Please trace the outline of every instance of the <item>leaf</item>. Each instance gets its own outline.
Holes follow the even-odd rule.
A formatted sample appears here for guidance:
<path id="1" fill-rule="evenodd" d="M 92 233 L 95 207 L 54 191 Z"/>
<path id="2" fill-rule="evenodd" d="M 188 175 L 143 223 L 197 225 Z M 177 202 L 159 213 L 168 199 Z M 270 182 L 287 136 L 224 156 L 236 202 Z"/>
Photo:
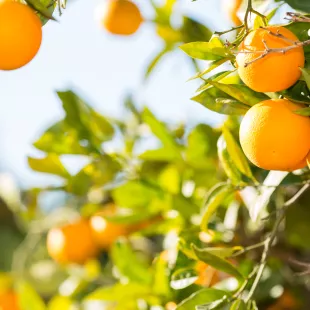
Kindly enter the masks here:
<path id="1" fill-rule="evenodd" d="M 234 193 L 234 187 L 228 184 L 222 184 L 220 183 L 211 189 L 205 202 L 204 205 L 202 212 L 202 217 L 201 224 L 200 226 L 202 231 L 207 231 L 208 229 L 208 224 L 211 217 L 212 216 L 227 197 Z"/>
<path id="2" fill-rule="evenodd" d="M 218 140 L 217 146 L 218 150 L 218 155 L 222 166 L 229 179 L 231 180 L 232 184 L 241 185 L 244 183 L 241 172 L 238 169 L 235 165 L 230 156 L 228 152 L 227 145 L 223 135 L 222 134 Z"/>
<path id="3" fill-rule="evenodd" d="M 45 310 L 46 308 L 44 302 L 38 294 L 33 288 L 30 284 L 24 281 L 20 281 L 17 285 L 16 289 L 17 295 L 18 293 L 19 302 L 21 310 Z"/>
<path id="4" fill-rule="evenodd" d="M 59 121 L 52 126 L 44 132 L 42 136 L 33 144 L 36 148 L 42 151 L 49 153 L 54 153 L 59 155 L 68 154 L 79 154 L 84 155 L 88 154 L 87 148 L 80 145 L 78 141 L 78 136 L 77 132 L 73 129 L 67 126 L 64 121 Z"/>
<path id="5" fill-rule="evenodd" d="M 302 11 L 306 13 L 310 13 L 310 7 L 308 2 L 307 1 L 293 0 L 285 0 L 285 2 L 291 6 L 294 9 Z M 276 2 L 279 2 L 281 0 L 276 0 Z"/>
<path id="6" fill-rule="evenodd" d="M 219 300 L 228 295 L 229 295 L 227 292 L 211 288 L 206 288 L 196 292 L 187 298 L 182 301 L 177 307 L 176 310 L 184 310 L 195 309 L 196 306 L 200 304 L 211 303 L 215 301 Z"/>
<path id="7" fill-rule="evenodd" d="M 217 68 L 228 61 L 232 59 L 233 58 L 227 57 L 225 58 L 223 58 L 213 61 L 208 68 L 201 72 L 199 72 L 189 79 L 189 81 L 192 80 L 199 78 L 203 76 Z M 230 72 L 229 70 L 228 72 Z"/>
<path id="8" fill-rule="evenodd" d="M 152 290 L 153 294 L 159 295 L 160 296 L 164 296 L 168 297 L 171 293 L 170 282 L 170 265 L 168 261 L 163 255 L 159 255 L 155 260 L 152 267 L 153 271 L 153 277 Z"/>
<path id="9" fill-rule="evenodd" d="M 139 158 L 146 161 L 151 161 L 168 162 L 172 162 L 179 158 L 179 156 L 176 156 L 175 153 L 169 151 L 171 150 L 168 148 L 163 147 L 163 148 L 151 150 L 148 150 L 143 153 L 139 155 Z"/>
<path id="10" fill-rule="evenodd" d="M 252 90 L 248 87 L 244 85 L 234 84 L 225 84 L 214 81 L 210 81 L 209 84 L 210 84 L 242 103 L 250 107 L 264 100 L 270 99 L 265 95 L 266 94 L 256 92 Z"/>
<path id="11" fill-rule="evenodd" d="M 145 73 L 145 79 L 147 79 L 153 71 L 155 67 L 156 67 L 159 62 L 163 57 L 165 55 L 170 51 L 171 51 L 171 47 L 165 46 L 164 49 L 163 49 L 155 56 L 147 67 L 147 69 Z"/>
<path id="12" fill-rule="evenodd" d="M 207 252 L 215 256 L 222 258 L 228 258 L 230 257 L 237 252 L 243 249 L 241 246 L 235 246 L 233 247 L 228 248 L 218 247 L 210 247 L 204 248 L 200 251 L 205 252 Z"/>
<path id="13" fill-rule="evenodd" d="M 137 256 L 132 249 L 129 243 L 126 239 L 121 239 L 115 243 L 112 248 L 111 253 L 112 260 L 117 269 L 121 276 L 127 278 L 127 281 L 139 283 L 139 284 L 150 285 L 152 280 L 152 275 L 150 272 L 149 266 L 144 262 L 140 258 L 139 260 Z"/>
<path id="14" fill-rule="evenodd" d="M 217 73 L 205 80 L 205 83 L 200 86 L 196 91 L 196 92 L 200 92 L 205 90 L 213 86 L 208 82 L 211 81 L 218 81 L 225 80 L 225 78 L 229 75 L 235 71 L 225 71 L 223 72 L 219 72 Z"/>
<path id="15" fill-rule="evenodd" d="M 230 54 L 229 50 L 225 47 L 219 38 L 220 37 L 213 36 L 209 42 L 195 42 L 187 43 L 179 47 L 187 54 L 187 55 L 193 58 L 204 60 L 219 60 L 223 58 L 227 58 Z"/>
<path id="16" fill-rule="evenodd" d="M 159 121 L 151 112 L 148 108 L 145 108 L 142 113 L 142 118 L 145 123 L 149 126 L 155 136 L 162 142 L 165 147 L 170 149 L 170 152 L 173 151 L 175 155 L 181 158 L 180 149 L 180 147 L 174 139 L 172 135 L 169 131 L 165 124 Z"/>
<path id="17" fill-rule="evenodd" d="M 29 6 L 33 8 L 33 9 L 37 11 L 43 16 L 48 19 L 55 20 L 55 19 L 52 14 L 53 14 L 53 10 L 51 10 L 39 0 L 25 0 Z"/>
<path id="18" fill-rule="evenodd" d="M 234 302 L 233 303 L 230 308 L 230 310 L 247 310 L 247 307 L 244 301 L 240 299 L 239 299 Z"/>
<path id="19" fill-rule="evenodd" d="M 305 22 L 292 22 L 285 26 L 285 28 L 286 28 L 293 32 L 298 38 L 301 41 L 305 41 L 309 39 L 308 30 L 309 32 L 309 23 Z M 310 51 L 310 46 L 308 45 L 309 46 L 304 46 L 304 49 L 305 53 L 309 53 Z M 305 2 L 304 2 L 305 4 L 307 3 Z M 300 0 L 295 0 L 298 1 Z M 302 2 L 304 1 L 299 1 Z"/>
<path id="20" fill-rule="evenodd" d="M 173 273 L 170 284 L 173 289 L 178 290 L 183 289 L 195 283 L 198 278 L 198 275 L 196 270 L 192 268 L 181 268 L 183 269 L 179 269 Z"/>
<path id="21" fill-rule="evenodd" d="M 308 108 L 304 108 L 297 110 L 295 110 L 294 113 L 299 115 L 306 116 L 310 116 L 310 107 L 306 107 Z"/>
<path id="22" fill-rule="evenodd" d="M 162 196 L 162 192 L 158 189 L 137 181 L 130 181 L 112 190 L 112 196 L 116 204 L 122 207 L 131 208 L 136 208 L 145 207 L 154 199 Z"/>
<path id="23" fill-rule="evenodd" d="M 48 310 L 72 310 L 74 306 L 74 302 L 69 298 L 64 296 L 56 295 L 50 300 L 48 306 Z"/>
<path id="24" fill-rule="evenodd" d="M 61 162 L 58 156 L 54 154 L 49 154 L 44 158 L 36 158 L 28 157 L 28 163 L 31 168 L 35 171 L 51 174 L 57 175 L 64 178 L 68 178 L 71 176 L 70 175 Z"/>
<path id="25" fill-rule="evenodd" d="M 214 87 L 210 87 L 191 99 L 201 104 L 212 111 L 222 114 L 231 115 L 244 115 L 248 110 L 250 107 L 234 99 L 228 95 L 224 92 Z"/>
<path id="26" fill-rule="evenodd" d="M 114 134 L 114 129 L 110 122 L 101 115 L 94 110 L 79 97 L 71 91 L 67 91 L 65 92 L 57 92 L 57 93 L 63 104 L 63 107 L 66 113 L 65 121 L 69 126 L 73 128 L 77 131 L 79 140 L 87 140 L 90 144 L 94 151 L 99 152 L 100 147 L 102 142 L 110 140 Z"/>
<path id="27" fill-rule="evenodd" d="M 232 264 L 218 256 L 212 254 L 206 251 L 203 251 L 203 249 L 200 249 L 193 244 L 192 247 L 198 259 L 209 265 L 213 267 L 217 270 L 219 270 L 235 277 L 240 280 L 244 279 L 244 278 L 240 273 Z"/>
<path id="28" fill-rule="evenodd" d="M 310 90 L 310 71 L 309 69 L 301 68 L 299 69 L 302 71 L 302 75 L 306 83 L 309 90 Z"/>
<path id="29" fill-rule="evenodd" d="M 213 161 L 211 159 L 216 157 L 216 146 L 218 137 L 218 133 L 210 126 L 205 124 L 198 124 L 189 134 L 187 140 L 187 148 L 185 154 L 186 162 L 196 169 L 206 169 L 210 168 L 210 165 L 213 165 Z"/>
<path id="30" fill-rule="evenodd" d="M 195 20 L 189 17 L 185 16 L 183 16 L 183 24 L 181 28 L 182 41 L 185 43 L 191 42 L 204 41 L 209 41 L 212 36 L 212 31 L 202 24 Z"/>
<path id="31" fill-rule="evenodd" d="M 231 158 L 231 159 L 240 172 L 242 173 L 250 179 L 255 181 L 254 177 L 251 170 L 248 162 L 243 152 L 231 133 L 226 126 L 223 126 L 222 130 L 224 139 L 225 139 L 227 147 L 228 152 Z"/>
<path id="32" fill-rule="evenodd" d="M 286 98 L 294 102 L 310 105 L 310 91 L 305 81 L 299 80 L 297 83 L 290 88 L 284 91 L 278 93 L 284 96 Z"/>

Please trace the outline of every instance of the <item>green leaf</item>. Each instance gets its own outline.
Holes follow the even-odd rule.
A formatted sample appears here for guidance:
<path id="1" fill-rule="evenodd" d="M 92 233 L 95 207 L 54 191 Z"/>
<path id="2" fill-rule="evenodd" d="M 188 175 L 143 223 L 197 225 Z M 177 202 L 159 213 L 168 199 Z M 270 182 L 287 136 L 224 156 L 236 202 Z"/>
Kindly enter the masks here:
<path id="1" fill-rule="evenodd" d="M 307 1 L 293 0 L 285 0 L 285 2 L 291 6 L 294 9 L 305 12 L 306 13 L 310 13 L 310 7 L 308 2 Z M 280 0 L 276 0 L 276 2 L 280 2 Z"/>
<path id="2" fill-rule="evenodd" d="M 197 271 L 193 268 L 181 268 L 183 269 L 179 269 L 173 273 L 170 284 L 173 289 L 178 290 L 183 289 L 195 283 L 198 278 L 198 276 Z"/>
<path id="3" fill-rule="evenodd" d="M 310 71 L 309 69 L 301 68 L 299 69 L 302 71 L 302 75 L 306 83 L 309 90 L 310 90 Z"/>
<path id="4" fill-rule="evenodd" d="M 250 107 L 264 100 L 270 99 L 265 94 L 256 92 L 252 90 L 248 87 L 244 85 L 234 84 L 227 84 L 219 83 L 215 81 L 210 81 L 209 84 L 210 84 L 242 103 Z"/>
<path id="5" fill-rule="evenodd" d="M 290 88 L 284 91 L 278 93 L 284 96 L 286 98 L 294 102 L 310 105 L 310 91 L 305 81 L 299 80 L 297 83 Z"/>
<path id="6" fill-rule="evenodd" d="M 210 253 L 211 254 L 218 257 L 223 258 L 228 258 L 230 257 L 237 252 L 243 249 L 241 246 L 235 246 L 233 247 L 226 248 L 218 247 L 211 247 L 203 248 L 201 251 Z"/>
<path id="7" fill-rule="evenodd" d="M 162 143 L 165 147 L 170 149 L 170 152 L 174 152 L 175 156 L 181 157 L 180 151 L 180 147 L 174 139 L 172 134 L 169 131 L 165 124 L 157 119 L 156 118 L 148 108 L 145 108 L 142 113 L 142 118 L 144 122 L 148 125 L 153 133 Z"/>
<path id="8" fill-rule="evenodd" d="M 296 114 L 304 116 L 310 116 L 310 107 L 305 108 L 301 109 L 294 111 L 295 115 Z"/>
<path id="9" fill-rule="evenodd" d="M 207 231 L 208 229 L 208 224 L 211 217 L 216 211 L 221 204 L 222 204 L 225 199 L 234 193 L 234 187 L 228 184 L 222 184 L 220 183 L 211 189 L 206 200 L 204 204 L 204 207 L 202 211 L 203 216 L 202 217 L 201 226 L 200 226 L 202 231 Z"/>
<path id="10" fill-rule="evenodd" d="M 24 281 L 21 281 L 17 283 L 16 291 L 18 295 L 21 310 L 45 310 L 46 308 L 44 302 L 38 294 L 33 288 L 30 284 Z"/>
<path id="11" fill-rule="evenodd" d="M 165 296 L 168 300 L 169 295 L 171 295 L 170 282 L 170 265 L 168 261 L 161 255 L 160 254 L 155 260 L 152 267 L 153 267 L 153 274 L 154 276 L 152 286 L 153 286 L 152 290 L 154 294 L 161 296 Z"/>
<path id="12" fill-rule="evenodd" d="M 87 140 L 91 146 L 96 152 L 100 152 L 100 147 L 103 142 L 109 140 L 113 137 L 114 133 L 114 129 L 110 122 L 101 115 L 94 110 L 79 97 L 71 91 L 64 92 L 57 92 L 57 93 L 63 104 L 63 107 L 66 113 L 65 121 L 68 125 L 76 130 L 78 134 L 79 140 Z"/>
<path id="13" fill-rule="evenodd" d="M 234 99 L 233 98 L 217 88 L 213 87 L 210 87 L 196 96 L 191 99 L 201 104 L 212 111 L 222 114 L 231 115 L 244 115 L 250 107 Z"/>
<path id="14" fill-rule="evenodd" d="M 285 26 L 285 27 L 291 31 L 297 36 L 300 41 L 305 41 L 309 39 L 308 30 L 309 32 L 309 23 L 305 22 L 292 22 Z M 304 49 L 305 53 L 309 53 L 310 51 L 310 46 L 308 45 L 309 46 L 304 46 Z M 308 5 L 307 2 L 301 1 L 299 2 L 303 2 L 307 5 Z M 300 0 L 296 0 L 294 1 L 298 1 Z M 308 8 L 309 10 L 309 5 Z"/>
<path id="15" fill-rule="evenodd" d="M 167 148 L 163 147 L 163 148 L 151 150 L 148 150 L 143 153 L 139 155 L 139 158 L 146 161 L 150 161 L 167 162 L 172 162 L 180 158 L 178 157 L 180 156 L 176 156 L 176 154 L 172 152 L 171 153 L 169 148 Z"/>
<path id="16" fill-rule="evenodd" d="M 251 170 L 248 162 L 243 152 L 231 133 L 226 126 L 223 126 L 222 130 L 224 139 L 225 139 L 227 147 L 228 152 L 231 158 L 231 159 L 240 172 L 242 173 L 250 179 L 254 181 L 255 181 L 254 177 Z"/>
<path id="17" fill-rule="evenodd" d="M 34 9 L 34 10 L 39 12 L 42 16 L 48 19 L 55 20 L 55 19 L 52 14 L 54 10 L 52 10 L 46 5 L 45 1 L 39 0 L 25 0 L 30 7 Z"/>
<path id="18" fill-rule="evenodd" d="M 183 24 L 181 28 L 182 41 L 185 43 L 191 42 L 204 41 L 209 41 L 212 36 L 212 31 L 202 24 L 195 20 L 189 17 L 185 16 L 183 16 Z"/>
<path id="19" fill-rule="evenodd" d="M 59 158 L 56 154 L 49 154 L 44 158 L 36 158 L 28 157 L 28 163 L 31 168 L 35 171 L 51 174 L 57 175 L 64 178 L 68 178 L 71 176 L 70 175 L 61 162 Z"/>
<path id="20" fill-rule="evenodd" d="M 54 153 L 59 155 L 68 154 L 79 154 L 84 155 L 88 154 L 87 148 L 80 145 L 78 141 L 78 135 L 75 129 L 68 127 L 64 121 L 59 121 L 52 126 L 44 132 L 42 136 L 33 144 L 36 148 L 42 151 L 49 153 Z"/>
<path id="21" fill-rule="evenodd" d="M 213 86 L 208 82 L 211 81 L 219 81 L 223 80 L 229 75 L 235 71 L 225 71 L 223 72 L 219 72 L 217 73 L 205 80 L 205 83 L 200 86 L 196 91 L 196 92 L 200 92 L 205 90 Z"/>
<path id="22" fill-rule="evenodd" d="M 244 279 L 244 278 L 236 268 L 232 264 L 225 260 L 202 249 L 200 249 L 193 244 L 192 246 L 195 253 L 198 259 L 213 267 L 217 270 L 219 270 L 235 277 L 240 280 Z"/>
<path id="23" fill-rule="evenodd" d="M 131 247 L 129 243 L 126 239 L 121 239 L 114 244 L 111 250 L 111 255 L 113 262 L 121 276 L 126 278 L 130 283 L 134 282 L 146 285 L 150 285 L 152 281 L 152 275 L 150 271 L 149 267 L 145 262 L 138 258 Z"/>
<path id="24" fill-rule="evenodd" d="M 170 46 L 165 46 L 164 49 L 163 49 L 155 56 L 147 67 L 147 69 L 145 73 L 145 79 L 149 78 L 150 75 L 159 62 L 163 57 L 165 55 L 172 50 Z"/>
<path id="25" fill-rule="evenodd" d="M 212 159 L 216 158 L 216 146 L 218 137 L 218 133 L 210 126 L 205 124 L 199 124 L 189 133 L 187 143 L 187 148 L 185 154 L 186 162 L 196 169 L 207 169 L 211 167 L 209 166 L 214 164 Z"/>
<path id="26" fill-rule="evenodd" d="M 177 306 L 176 310 L 184 310 L 195 309 L 196 306 L 200 304 L 211 303 L 215 301 L 219 300 L 228 295 L 229 295 L 227 292 L 211 288 L 206 288 L 196 292 L 189 297 L 185 299 Z"/>
<path id="27" fill-rule="evenodd" d="M 211 62 L 208 68 L 201 72 L 199 72 L 189 79 L 189 81 L 192 80 L 199 78 L 209 73 L 223 64 L 232 59 L 233 58 L 227 57 L 225 58 L 224 58 Z M 228 75 L 231 71 L 227 71 Z"/>
<path id="28" fill-rule="evenodd" d="M 217 145 L 218 150 L 218 154 L 220 161 L 221 164 L 226 174 L 232 183 L 232 184 L 236 184 L 238 185 L 243 184 L 242 175 L 240 171 L 237 168 L 230 157 L 227 149 L 227 145 L 223 135 L 219 138 Z"/>
<path id="29" fill-rule="evenodd" d="M 231 305 L 230 310 L 247 310 L 247 307 L 244 301 L 240 299 L 237 300 Z"/>
<path id="30" fill-rule="evenodd" d="M 219 60 L 223 58 L 227 58 L 230 54 L 229 50 L 225 47 L 219 38 L 220 37 L 213 36 L 209 42 L 195 42 L 187 43 L 179 47 L 186 53 L 186 54 L 193 58 L 204 60 Z"/>
<path id="31" fill-rule="evenodd" d="M 162 191 L 158 189 L 137 181 L 130 181 L 112 190 L 112 196 L 116 204 L 122 207 L 131 208 L 138 208 L 142 207 L 146 208 L 151 201 L 158 197 L 162 197 Z"/>
<path id="32" fill-rule="evenodd" d="M 74 303 L 70 298 L 58 295 L 56 295 L 50 300 L 48 306 L 48 310 L 72 310 L 73 306 L 74 308 Z"/>

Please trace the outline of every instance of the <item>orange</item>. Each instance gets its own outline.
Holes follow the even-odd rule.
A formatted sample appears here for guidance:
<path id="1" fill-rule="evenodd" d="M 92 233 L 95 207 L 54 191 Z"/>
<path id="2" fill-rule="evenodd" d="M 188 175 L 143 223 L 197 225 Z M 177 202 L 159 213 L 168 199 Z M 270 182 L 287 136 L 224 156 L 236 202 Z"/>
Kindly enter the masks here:
<path id="1" fill-rule="evenodd" d="M 232 22 L 237 26 L 243 25 L 242 24 L 242 22 L 238 16 L 237 13 L 240 8 L 242 4 L 243 0 L 229 0 L 224 2 L 224 8 Z"/>
<path id="2" fill-rule="evenodd" d="M 42 39 L 42 27 L 40 19 L 30 7 L 22 3 L 10 1 L 6 1 L 0 4 L 0 69 L 5 70 L 11 70 L 19 68 L 25 65 L 31 61 L 37 53 L 40 47 Z"/>
<path id="3" fill-rule="evenodd" d="M 306 166 L 306 158 L 310 148 L 310 118 L 296 114 L 293 112 L 303 107 L 284 99 L 278 99 L 276 100 L 267 100 L 253 106 L 246 114 L 241 122 L 240 131 L 240 142 L 245 154 L 252 163 L 261 168 L 268 170 L 273 170 L 292 171 Z"/>
<path id="4" fill-rule="evenodd" d="M 304 51 L 302 47 L 297 47 L 284 53 L 278 52 L 273 52 L 260 59 L 258 59 L 266 49 L 264 42 L 270 48 L 277 48 L 282 49 L 289 46 L 293 46 L 298 39 L 291 31 L 283 27 L 273 26 L 257 29 L 249 33 L 239 47 L 239 52 L 236 58 L 239 76 L 246 85 L 252 89 L 259 92 L 276 92 L 284 90 L 292 86 L 297 82 L 301 75 L 300 67 L 304 67 L 305 63 Z M 279 33 L 287 39 L 270 34 L 269 31 L 275 34 Z"/>
<path id="5" fill-rule="evenodd" d="M 47 248 L 50 256 L 56 261 L 60 263 L 72 263 L 83 264 L 88 260 L 95 257 L 97 253 L 97 247 L 92 235 L 92 231 L 88 221 L 84 219 L 82 219 L 77 222 L 60 227 L 51 229 L 48 233 L 47 238 Z"/>
<path id="6" fill-rule="evenodd" d="M 106 30 L 113 34 L 122 35 L 130 35 L 136 32 L 140 26 L 143 20 L 139 9 L 132 1 L 128 0 L 107 0 L 109 1 L 107 5 L 105 14 L 102 20 L 102 23 Z"/>
<path id="7" fill-rule="evenodd" d="M 200 261 L 199 261 L 196 266 L 196 269 L 198 274 L 198 278 L 195 283 L 198 285 L 204 286 L 205 287 L 209 287 L 214 285 L 220 281 L 220 274 L 217 270 L 210 266 Z"/>
<path id="8" fill-rule="evenodd" d="M 127 236 L 131 231 L 128 225 L 109 222 L 104 216 L 111 216 L 115 214 L 116 209 L 114 204 L 109 204 L 111 205 L 106 206 L 103 210 L 90 218 L 90 224 L 93 236 L 95 241 L 99 247 L 107 251 L 111 246 L 119 237 L 123 236 Z"/>
<path id="9" fill-rule="evenodd" d="M 16 310 L 20 309 L 19 305 L 18 304 L 18 300 L 17 296 L 14 292 L 10 291 L 6 291 L 4 292 L 0 292 L 0 310 Z"/>

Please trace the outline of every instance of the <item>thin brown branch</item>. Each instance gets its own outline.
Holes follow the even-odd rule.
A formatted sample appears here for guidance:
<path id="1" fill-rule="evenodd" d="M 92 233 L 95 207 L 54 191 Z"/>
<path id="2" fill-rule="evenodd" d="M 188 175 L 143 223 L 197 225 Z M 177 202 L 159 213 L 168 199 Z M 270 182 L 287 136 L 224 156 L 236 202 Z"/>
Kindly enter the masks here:
<path id="1" fill-rule="evenodd" d="M 287 12 L 287 16 L 289 16 L 285 19 L 295 22 L 306 22 L 310 23 L 310 17 L 308 17 L 299 13 L 289 12 Z"/>

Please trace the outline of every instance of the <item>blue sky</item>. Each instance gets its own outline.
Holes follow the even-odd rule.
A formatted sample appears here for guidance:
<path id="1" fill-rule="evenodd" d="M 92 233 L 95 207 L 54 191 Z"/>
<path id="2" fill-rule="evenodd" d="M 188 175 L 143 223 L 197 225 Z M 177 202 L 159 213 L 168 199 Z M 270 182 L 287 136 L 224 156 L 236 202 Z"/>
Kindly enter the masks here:
<path id="1" fill-rule="evenodd" d="M 197 82 L 185 82 L 193 73 L 190 63 L 181 51 L 177 51 L 163 60 L 147 83 L 143 83 L 143 75 L 146 66 L 163 44 L 156 34 L 152 23 L 145 23 L 133 37 L 115 37 L 100 29 L 94 18 L 95 9 L 103 0 L 73 0 L 58 22 L 50 22 L 44 27 L 42 46 L 36 58 L 24 68 L 10 72 L 0 71 L 1 90 L 0 97 L 0 142 L 2 147 L 1 158 L 2 170 L 12 172 L 23 185 L 36 184 L 44 177 L 32 172 L 27 166 L 26 156 L 34 153 L 31 144 L 45 128 L 63 115 L 60 104 L 53 90 L 73 88 L 77 90 L 97 109 L 112 116 L 122 116 L 122 98 L 130 91 L 134 93 L 140 105 L 146 104 L 160 117 L 167 120 L 181 120 L 192 123 L 200 121 L 210 123 L 217 123 L 221 117 L 189 100 L 197 87 Z M 196 1 L 184 0 L 179 2 L 177 9 L 206 23 L 213 29 L 226 29 L 229 25 L 221 12 L 221 0 L 204 0 Z M 145 0 L 136 0 L 144 15 L 149 19 L 152 13 L 149 2 Z"/>

